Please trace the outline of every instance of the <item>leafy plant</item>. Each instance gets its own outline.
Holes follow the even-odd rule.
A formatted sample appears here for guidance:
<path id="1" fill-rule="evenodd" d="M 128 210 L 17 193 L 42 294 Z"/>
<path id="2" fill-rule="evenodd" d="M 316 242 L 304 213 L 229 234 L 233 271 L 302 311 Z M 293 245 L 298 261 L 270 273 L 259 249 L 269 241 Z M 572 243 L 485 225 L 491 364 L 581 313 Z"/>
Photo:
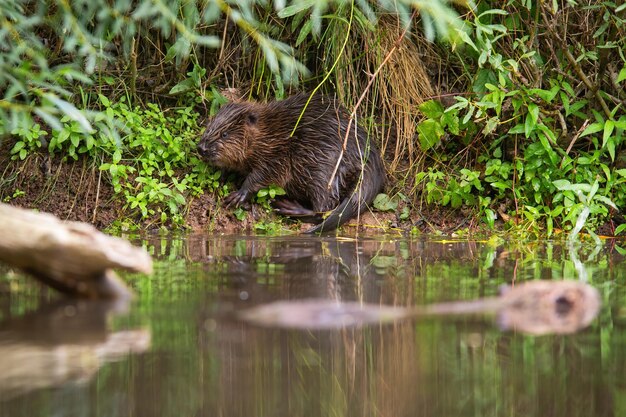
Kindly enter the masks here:
<path id="1" fill-rule="evenodd" d="M 255 199 L 256 203 L 260 204 L 264 209 L 269 210 L 271 209 L 270 204 L 271 200 L 278 196 L 284 195 L 286 194 L 285 190 L 278 186 L 273 184 L 265 188 L 260 189 L 257 193 Z"/>
<path id="2" fill-rule="evenodd" d="M 20 160 L 24 160 L 28 154 L 42 147 L 45 142 L 44 135 L 45 137 L 48 133 L 42 130 L 39 124 L 36 124 L 29 128 L 20 127 L 13 130 L 12 133 L 17 139 L 10 152 L 13 155 L 12 160 L 19 158 Z"/>
<path id="3" fill-rule="evenodd" d="M 112 153 L 111 158 L 100 165 L 100 169 L 109 173 L 116 192 L 123 194 L 128 208 L 132 210 L 138 210 L 143 218 L 156 217 L 162 223 L 169 221 L 179 224 L 183 223 L 182 211 L 186 205 L 186 195 L 199 195 L 204 192 L 214 192 L 219 189 L 221 172 L 210 168 L 195 156 L 195 141 L 199 135 L 197 122 L 198 114 L 189 107 L 176 109 L 167 114 L 154 104 L 147 104 L 146 109 L 132 108 L 123 101 L 112 105 L 105 97 L 100 99 L 106 110 L 117 118 L 124 121 L 127 133 Z"/>

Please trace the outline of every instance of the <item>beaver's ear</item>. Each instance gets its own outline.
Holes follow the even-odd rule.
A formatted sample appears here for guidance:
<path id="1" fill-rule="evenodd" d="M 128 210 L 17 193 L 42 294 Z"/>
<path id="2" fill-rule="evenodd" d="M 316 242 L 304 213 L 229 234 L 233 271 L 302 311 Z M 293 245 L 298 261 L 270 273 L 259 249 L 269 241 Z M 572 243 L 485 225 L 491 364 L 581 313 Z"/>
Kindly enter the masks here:
<path id="1" fill-rule="evenodd" d="M 258 120 L 258 116 L 256 112 L 252 111 L 251 111 L 247 113 L 246 120 L 247 124 L 252 125 L 256 125 L 256 124 Z"/>

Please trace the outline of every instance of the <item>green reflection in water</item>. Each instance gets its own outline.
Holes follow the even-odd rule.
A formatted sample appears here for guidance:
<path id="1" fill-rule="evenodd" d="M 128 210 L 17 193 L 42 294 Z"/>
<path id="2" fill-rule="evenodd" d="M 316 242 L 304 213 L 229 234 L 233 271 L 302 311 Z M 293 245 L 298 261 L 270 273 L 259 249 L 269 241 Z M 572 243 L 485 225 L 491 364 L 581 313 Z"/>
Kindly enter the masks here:
<path id="1" fill-rule="evenodd" d="M 154 276 L 128 275 L 123 277 L 138 292 L 129 314 L 112 318 L 111 331 L 147 325 L 153 337 L 150 351 L 104 365 L 93 375 L 68 381 L 59 386 L 35 389 L 0 402 L 0 416 L 342 416 L 585 416 L 626 415 L 624 389 L 626 382 L 624 319 L 626 263 L 608 242 L 601 251 L 585 247 L 571 255 L 566 247 L 550 242 L 505 243 L 404 240 L 381 238 L 358 240 L 192 236 L 184 239 L 150 239 L 142 242 L 156 259 Z M 588 329 L 576 335 L 535 337 L 499 332 L 492 318 L 459 318 L 452 320 L 403 321 L 394 324 L 333 331 L 294 331 L 258 328 L 233 320 L 234 311 L 278 299 L 327 298 L 409 306 L 447 300 L 472 299 L 496 294 L 501 284 L 537 279 L 575 279 L 581 275 L 579 261 L 583 264 L 587 278 L 604 295 L 604 307 L 598 320 Z M 55 297 L 20 276 L 4 275 L 0 280 L 2 323 L 11 322 Z"/>

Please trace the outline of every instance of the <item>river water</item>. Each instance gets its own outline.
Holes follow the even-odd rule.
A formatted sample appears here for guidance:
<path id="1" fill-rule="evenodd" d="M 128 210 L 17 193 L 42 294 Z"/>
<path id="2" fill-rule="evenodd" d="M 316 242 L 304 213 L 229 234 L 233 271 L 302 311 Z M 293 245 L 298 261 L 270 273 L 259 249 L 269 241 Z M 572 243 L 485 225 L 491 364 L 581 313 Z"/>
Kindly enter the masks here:
<path id="1" fill-rule="evenodd" d="M 0 416 L 105 416 L 109 417 L 192 416 L 303 416 L 477 416 L 626 416 L 626 364 L 625 301 L 626 266 L 622 248 L 614 241 L 570 247 L 556 242 L 453 241 L 440 238 L 407 238 L 392 236 L 361 238 L 262 237 L 193 235 L 179 238 L 155 237 L 136 241 L 153 255 L 156 270 L 152 276 L 125 274 L 121 277 L 135 290 L 136 297 L 129 305 L 65 301 L 19 274 L 0 268 Z M 276 300 L 328 299 L 400 306 L 413 306 L 451 300 L 467 300 L 496 295 L 500 286 L 534 280 L 560 280 L 564 278 L 587 281 L 600 292 L 603 304 L 597 319 L 577 334 L 536 336 L 501 330 L 493 316 L 418 319 L 327 330 L 286 329 L 256 326 L 235 318 L 238 311 Z"/>

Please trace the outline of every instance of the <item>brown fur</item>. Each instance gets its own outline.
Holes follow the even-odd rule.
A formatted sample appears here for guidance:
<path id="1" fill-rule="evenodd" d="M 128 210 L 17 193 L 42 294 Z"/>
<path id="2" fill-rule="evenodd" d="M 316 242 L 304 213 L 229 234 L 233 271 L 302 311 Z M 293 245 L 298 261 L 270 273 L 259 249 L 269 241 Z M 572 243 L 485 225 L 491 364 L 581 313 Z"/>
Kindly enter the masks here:
<path id="1" fill-rule="evenodd" d="M 349 119 L 344 109 L 334 100 L 319 95 L 312 98 L 299 122 L 298 119 L 309 98 L 306 94 L 298 94 L 285 100 L 266 103 L 243 102 L 226 104 L 209 123 L 197 147 L 204 159 L 216 167 L 238 172 L 246 176 L 241 188 L 226 198 L 226 205 L 238 205 L 248 200 L 260 189 L 274 184 L 283 188 L 291 201 L 278 204 L 280 213 L 304 218 L 308 221 L 319 222 L 321 218 L 320 213 L 332 210 L 331 214 L 318 225 L 307 232 L 319 232 L 332 230 L 353 217 L 370 203 L 383 186 L 385 174 L 379 153 L 375 145 L 369 141 L 363 129 L 353 124 L 343 155 L 341 151 Z M 328 185 L 332 173 L 340 157 L 341 163 L 329 190 Z M 292 132 L 297 123 L 297 128 L 291 137 Z"/>

